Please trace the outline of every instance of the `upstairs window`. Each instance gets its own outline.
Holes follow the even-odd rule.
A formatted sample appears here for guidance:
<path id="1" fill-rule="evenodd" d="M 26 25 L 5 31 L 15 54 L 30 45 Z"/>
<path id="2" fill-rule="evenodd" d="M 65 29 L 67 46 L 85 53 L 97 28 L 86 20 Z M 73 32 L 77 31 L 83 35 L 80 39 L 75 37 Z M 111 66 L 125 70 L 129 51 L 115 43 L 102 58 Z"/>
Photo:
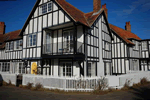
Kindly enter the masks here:
<path id="1" fill-rule="evenodd" d="M 45 4 L 44 4 L 40 6 L 40 14 L 44 14 L 48 12 L 52 11 L 52 3 L 50 2 Z"/>
<path id="2" fill-rule="evenodd" d="M 15 41 L 15 45 L 14 43 L 15 47 L 14 45 L 15 50 L 19 50 L 22 49 L 22 40 L 19 40 Z"/>
<path id="3" fill-rule="evenodd" d="M 147 42 L 145 41 L 143 42 L 142 43 L 142 50 L 147 50 Z"/>
<path id="4" fill-rule="evenodd" d="M 136 41 L 134 41 L 135 46 L 134 47 L 135 50 L 138 50 L 138 42 Z"/>
<path id="5" fill-rule="evenodd" d="M 105 50 L 110 50 L 110 46 L 108 42 L 105 42 Z"/>
<path id="6" fill-rule="evenodd" d="M 7 51 L 12 50 L 13 50 L 13 41 L 11 42 L 7 42 L 6 45 L 6 49 Z"/>
<path id="7" fill-rule="evenodd" d="M 28 36 L 28 47 L 35 46 L 36 46 L 36 34 L 32 34 Z"/>

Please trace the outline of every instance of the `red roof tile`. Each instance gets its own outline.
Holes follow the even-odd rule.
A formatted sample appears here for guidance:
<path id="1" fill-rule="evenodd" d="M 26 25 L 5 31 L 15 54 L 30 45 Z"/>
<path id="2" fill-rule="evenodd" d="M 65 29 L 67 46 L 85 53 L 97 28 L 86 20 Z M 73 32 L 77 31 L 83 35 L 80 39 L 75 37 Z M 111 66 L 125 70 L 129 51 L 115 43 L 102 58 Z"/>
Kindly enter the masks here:
<path id="1" fill-rule="evenodd" d="M 110 24 L 109 23 L 110 28 L 118 35 L 127 43 L 130 44 L 135 44 L 133 43 L 129 40 L 127 39 L 133 38 L 139 40 L 141 40 L 137 35 L 129 31 L 127 31 L 114 25 Z"/>
<path id="2" fill-rule="evenodd" d="M 0 37 L 0 42 L 4 44 L 0 45 L 0 48 L 4 48 L 5 46 L 5 41 L 13 40 L 17 39 L 21 39 L 23 37 L 19 36 L 21 30 L 18 30 L 14 31 L 7 33 L 3 34 L 5 35 L 1 34 Z"/>
<path id="3" fill-rule="evenodd" d="M 60 7 L 62 7 L 63 10 L 67 12 L 66 13 L 76 22 L 79 22 L 84 24 L 85 25 L 89 27 L 93 24 L 97 17 L 101 14 L 103 10 L 101 9 L 102 10 L 98 13 L 94 15 L 93 16 L 93 12 L 87 13 L 85 13 L 81 11 L 69 3 L 64 0 L 56 0 L 56 1 Z"/>

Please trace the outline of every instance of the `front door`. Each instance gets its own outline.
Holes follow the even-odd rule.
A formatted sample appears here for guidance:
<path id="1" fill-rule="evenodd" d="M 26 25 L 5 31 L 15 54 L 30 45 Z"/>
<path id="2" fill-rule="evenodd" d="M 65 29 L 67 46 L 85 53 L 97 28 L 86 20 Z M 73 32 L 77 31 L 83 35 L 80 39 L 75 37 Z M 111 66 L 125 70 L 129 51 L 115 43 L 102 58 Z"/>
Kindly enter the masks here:
<path id="1" fill-rule="evenodd" d="M 70 62 L 61 62 L 60 65 L 60 76 L 66 76 L 71 77 L 73 72 L 72 71 L 72 63 Z"/>

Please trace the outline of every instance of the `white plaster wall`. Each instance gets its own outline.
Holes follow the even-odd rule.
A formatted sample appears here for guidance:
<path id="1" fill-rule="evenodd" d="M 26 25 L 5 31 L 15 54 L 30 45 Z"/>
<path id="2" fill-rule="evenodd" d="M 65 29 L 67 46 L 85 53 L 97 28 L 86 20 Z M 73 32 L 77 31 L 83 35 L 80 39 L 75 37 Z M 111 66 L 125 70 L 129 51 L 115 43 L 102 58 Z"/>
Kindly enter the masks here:
<path id="1" fill-rule="evenodd" d="M 102 57 L 102 47 L 101 49 L 102 45 L 102 42 L 101 33 L 102 35 L 101 30 L 101 18 L 100 16 L 99 23 L 99 62 L 97 64 L 97 76 L 104 76 L 104 63 Z"/>
<path id="2" fill-rule="evenodd" d="M 54 68 L 53 66 L 54 70 L 53 69 L 54 72 L 54 76 L 58 76 L 58 59 L 54 59 Z"/>

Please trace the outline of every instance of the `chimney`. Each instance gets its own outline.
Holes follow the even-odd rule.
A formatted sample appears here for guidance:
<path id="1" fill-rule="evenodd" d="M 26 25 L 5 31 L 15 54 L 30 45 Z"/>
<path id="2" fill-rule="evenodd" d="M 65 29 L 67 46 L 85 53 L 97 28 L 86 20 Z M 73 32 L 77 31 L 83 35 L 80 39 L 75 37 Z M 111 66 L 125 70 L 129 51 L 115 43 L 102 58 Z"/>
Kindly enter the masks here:
<path id="1" fill-rule="evenodd" d="M 0 22 L 0 34 L 5 34 L 5 23 L 4 22 Z"/>
<path id="2" fill-rule="evenodd" d="M 106 16 L 107 17 L 108 17 L 106 5 L 106 2 L 103 6 L 102 4 L 102 8 L 104 9 Z"/>
<path id="3" fill-rule="evenodd" d="M 125 30 L 132 32 L 131 31 L 131 26 L 130 21 L 128 22 L 126 22 Z"/>
<path id="4" fill-rule="evenodd" d="M 93 0 L 93 9 L 94 13 L 98 12 L 101 8 L 101 0 Z"/>

